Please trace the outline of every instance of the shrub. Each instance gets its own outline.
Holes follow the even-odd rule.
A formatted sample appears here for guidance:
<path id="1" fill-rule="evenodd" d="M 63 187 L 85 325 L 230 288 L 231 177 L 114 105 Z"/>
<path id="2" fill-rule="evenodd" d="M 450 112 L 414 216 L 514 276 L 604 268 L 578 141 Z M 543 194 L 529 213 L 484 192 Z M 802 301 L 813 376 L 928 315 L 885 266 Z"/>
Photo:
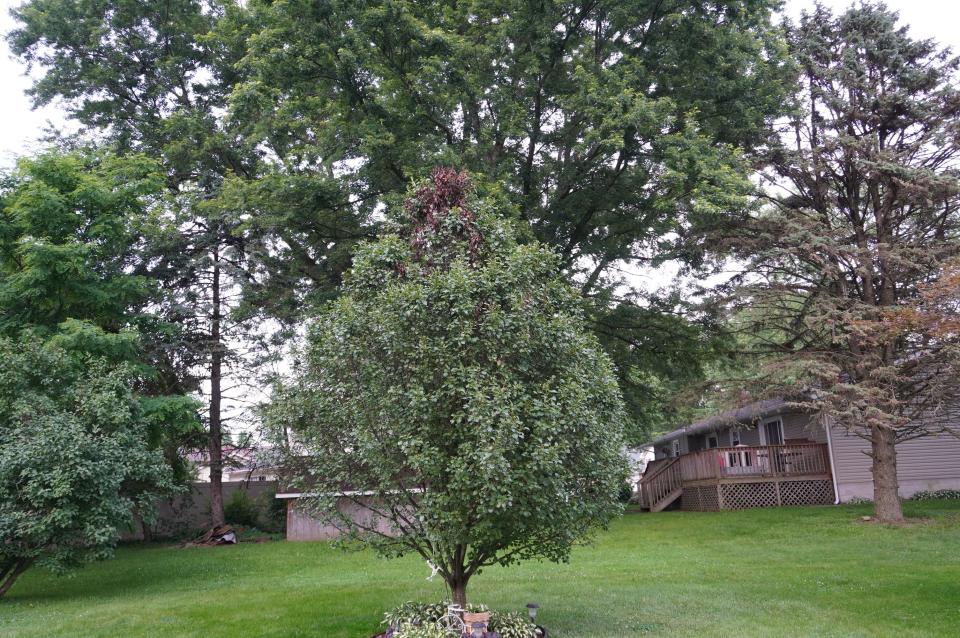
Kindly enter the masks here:
<path id="1" fill-rule="evenodd" d="M 432 623 L 416 624 L 405 622 L 396 628 L 392 635 L 392 638 L 448 638 L 447 633 L 436 625 Z"/>
<path id="2" fill-rule="evenodd" d="M 174 490 L 171 475 L 160 451 L 150 447 L 149 422 L 133 389 L 137 380 L 130 369 L 90 360 L 82 362 L 59 348 L 37 341 L 16 342 L 0 339 L 0 598 L 22 573 L 34 565 L 60 571 L 111 556 L 122 530 L 130 525 L 132 510 L 150 518 L 157 498 Z"/>
<path id="3" fill-rule="evenodd" d="M 618 500 L 622 503 L 629 503 L 634 494 L 633 486 L 629 483 L 626 482 L 621 485 L 618 495 Z"/>
<path id="4" fill-rule="evenodd" d="M 498 633 L 503 638 L 535 638 L 538 636 L 536 626 L 525 614 L 518 612 L 503 612 L 493 611 L 490 620 L 488 627 L 490 631 Z"/>
<path id="5" fill-rule="evenodd" d="M 238 490 L 231 495 L 230 499 L 224 507 L 224 514 L 225 520 L 229 523 L 249 527 L 256 527 L 258 522 L 259 514 L 259 509 L 254 501 L 245 490 Z"/>
<path id="6" fill-rule="evenodd" d="M 393 638 L 433 638 L 437 620 L 446 613 L 449 601 L 426 603 L 409 601 L 386 613 L 384 622 L 394 631 L 388 634 Z M 491 616 L 488 627 L 488 635 L 497 635 L 501 638 L 537 638 L 536 626 L 525 614 L 518 612 L 491 611 L 486 605 L 468 604 L 466 610 L 472 612 L 481 612 L 490 611 Z"/>
<path id="7" fill-rule="evenodd" d="M 397 628 L 404 623 L 411 623 L 415 624 L 429 622 L 435 622 L 445 611 L 446 607 L 446 603 L 424 603 L 411 601 L 407 601 L 394 609 L 385 613 L 384 623 L 391 627 Z"/>
<path id="8" fill-rule="evenodd" d="M 285 532 L 286 528 L 287 501 L 276 498 L 276 490 L 275 489 L 262 493 L 257 500 L 257 506 L 262 516 L 262 522 L 261 526 L 263 530 L 273 533 L 281 533 Z"/>
<path id="9" fill-rule="evenodd" d="M 918 501 L 941 500 L 960 500 L 960 490 L 941 489 L 943 490 L 927 491 L 920 491 L 915 493 L 910 500 Z"/>

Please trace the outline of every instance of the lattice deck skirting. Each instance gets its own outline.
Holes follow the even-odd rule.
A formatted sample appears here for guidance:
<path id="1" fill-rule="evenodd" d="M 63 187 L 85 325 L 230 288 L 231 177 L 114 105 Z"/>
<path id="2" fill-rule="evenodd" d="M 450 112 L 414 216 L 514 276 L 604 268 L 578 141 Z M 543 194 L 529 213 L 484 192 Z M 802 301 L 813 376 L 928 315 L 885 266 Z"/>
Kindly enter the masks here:
<path id="1" fill-rule="evenodd" d="M 828 479 L 819 480 L 794 480 L 742 482 L 713 485 L 684 486 L 681 499 L 681 509 L 693 511 L 709 511 L 741 509 L 760 507 L 772 507 L 782 505 L 799 505 L 828 504 L 834 502 L 834 493 L 832 481 Z"/>

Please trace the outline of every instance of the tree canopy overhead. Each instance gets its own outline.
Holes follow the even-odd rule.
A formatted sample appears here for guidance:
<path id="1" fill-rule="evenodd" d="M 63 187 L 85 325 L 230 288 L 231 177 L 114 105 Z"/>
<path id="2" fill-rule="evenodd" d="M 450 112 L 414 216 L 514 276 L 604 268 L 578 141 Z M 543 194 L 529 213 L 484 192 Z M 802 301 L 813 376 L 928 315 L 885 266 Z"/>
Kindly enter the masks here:
<path id="1" fill-rule="evenodd" d="M 560 266 L 595 303 L 596 329 L 620 368 L 622 386 L 636 424 L 648 428 L 663 425 L 653 406 L 671 382 L 696 376 L 713 347 L 701 325 L 692 325 L 679 298 L 645 299 L 625 272 L 673 259 L 698 266 L 706 248 L 689 234 L 689 228 L 711 222 L 721 211 L 746 207 L 748 186 L 740 150 L 752 150 L 783 103 L 781 40 L 770 19 L 775 2 L 412 2 L 291 2 L 252 5 L 260 30 L 249 39 L 249 51 L 241 64 L 248 79 L 233 91 L 230 111 L 244 138 L 269 150 L 276 172 L 302 181 L 302 175 L 318 175 L 340 184 L 340 200 L 351 199 L 364 218 L 397 199 L 411 180 L 423 178 L 436 163 L 471 169 L 480 191 L 509 203 L 503 213 L 523 221 L 531 236 L 553 247 L 561 257 Z M 293 236 L 311 244 L 306 233 Z"/>
<path id="2" fill-rule="evenodd" d="M 311 512 L 389 556 L 415 552 L 436 566 L 458 601 L 464 604 L 468 580 L 485 566 L 534 557 L 565 560 L 573 543 L 620 511 L 617 496 L 625 478 L 622 431 L 624 415 L 613 367 L 594 336 L 587 329 L 576 291 L 557 274 L 557 256 L 537 243 L 518 245 L 511 229 L 491 204 L 470 194 L 465 174 L 440 168 L 412 193 L 379 240 L 359 246 L 342 295 L 311 326 L 300 366 L 269 412 L 272 425 L 295 440 L 294 450 L 308 455 L 290 466 L 299 468 L 298 485 L 314 496 L 304 498 Z M 354 503 L 366 516 L 350 516 L 343 502 Z"/>
<path id="3" fill-rule="evenodd" d="M 151 198 L 156 198 L 162 187 L 156 164 L 144 157 L 116 158 L 51 153 L 20 161 L 17 171 L 8 177 L 0 198 L 0 333 L 14 337 L 25 329 L 51 336 L 69 319 L 85 321 L 113 333 L 136 328 L 136 315 L 156 294 L 156 284 L 150 281 L 139 257 L 146 238 L 155 226 L 151 217 Z"/>
<path id="4" fill-rule="evenodd" d="M 43 72 L 32 93 L 40 104 L 60 97 L 89 131 L 102 133 L 120 149 L 136 149 L 162 160 L 172 190 L 192 192 L 191 215 L 212 219 L 211 238 L 242 250 L 243 268 L 229 283 L 245 289 L 244 314 L 264 313 L 294 325 L 308 309 L 334 296 L 355 242 L 375 236 L 381 209 L 398 203 L 411 180 L 424 178 L 437 163 L 471 170 L 482 193 L 504 200 L 503 213 L 525 222 L 521 235 L 549 244 L 561 257 L 559 265 L 595 303 L 591 314 L 608 353 L 615 357 L 636 432 L 664 425 L 660 405 L 674 383 L 701 375 L 703 361 L 714 355 L 710 317 L 693 317 L 682 298 L 644 296 L 629 273 L 671 258 L 696 267 L 703 261 L 706 247 L 691 230 L 714 221 L 719 211 L 746 207 L 749 188 L 742 153 L 752 151 L 783 104 L 783 45 L 771 19 L 776 0 L 699 1 L 427 2 L 403 0 L 171 3 L 32 0 L 14 12 L 21 26 L 10 35 L 12 49 Z"/>

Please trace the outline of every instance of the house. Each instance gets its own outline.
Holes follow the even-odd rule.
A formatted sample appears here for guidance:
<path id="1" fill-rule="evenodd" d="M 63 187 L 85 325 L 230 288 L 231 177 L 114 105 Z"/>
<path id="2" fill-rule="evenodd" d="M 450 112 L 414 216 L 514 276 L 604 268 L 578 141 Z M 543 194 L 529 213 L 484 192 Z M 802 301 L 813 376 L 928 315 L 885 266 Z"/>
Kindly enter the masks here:
<path id="1" fill-rule="evenodd" d="M 277 480 L 277 472 L 275 468 L 263 464 L 259 461 L 263 451 L 255 448 L 225 444 L 222 449 L 223 459 L 222 481 L 227 482 L 271 482 Z M 205 449 L 188 452 L 185 457 L 192 467 L 195 481 L 199 483 L 210 483 L 210 475 L 209 452 Z"/>
<path id="2" fill-rule="evenodd" d="M 660 511 L 668 507 L 704 511 L 785 505 L 826 504 L 873 498 L 869 442 L 833 423 L 829 416 L 808 413 L 792 408 L 783 400 L 776 399 L 759 402 L 697 422 L 664 435 L 651 442 L 655 459 L 648 464 L 638 486 L 638 501 L 650 511 Z M 898 444 L 898 477 L 901 497 L 909 497 L 917 492 L 944 489 L 960 489 L 960 425 L 955 434 L 947 433 L 909 440 Z"/>
<path id="3" fill-rule="evenodd" d="M 651 446 L 647 445 L 641 447 L 625 449 L 624 454 L 628 462 L 630 472 L 628 482 L 636 488 L 648 464 L 654 460 L 654 453 Z"/>

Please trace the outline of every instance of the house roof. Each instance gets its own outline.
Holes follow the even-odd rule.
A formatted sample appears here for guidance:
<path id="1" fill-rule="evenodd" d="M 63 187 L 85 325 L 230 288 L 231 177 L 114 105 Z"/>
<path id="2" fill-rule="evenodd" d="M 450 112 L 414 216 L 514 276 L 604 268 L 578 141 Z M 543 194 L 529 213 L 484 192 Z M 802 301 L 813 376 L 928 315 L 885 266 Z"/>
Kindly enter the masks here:
<path id="1" fill-rule="evenodd" d="M 718 429 L 735 424 L 751 424 L 765 417 L 785 411 L 788 403 L 781 398 L 776 398 L 755 402 L 737 409 L 727 411 L 685 426 L 663 435 L 645 445 L 650 446 L 655 446 L 683 435 L 690 435 Z"/>

